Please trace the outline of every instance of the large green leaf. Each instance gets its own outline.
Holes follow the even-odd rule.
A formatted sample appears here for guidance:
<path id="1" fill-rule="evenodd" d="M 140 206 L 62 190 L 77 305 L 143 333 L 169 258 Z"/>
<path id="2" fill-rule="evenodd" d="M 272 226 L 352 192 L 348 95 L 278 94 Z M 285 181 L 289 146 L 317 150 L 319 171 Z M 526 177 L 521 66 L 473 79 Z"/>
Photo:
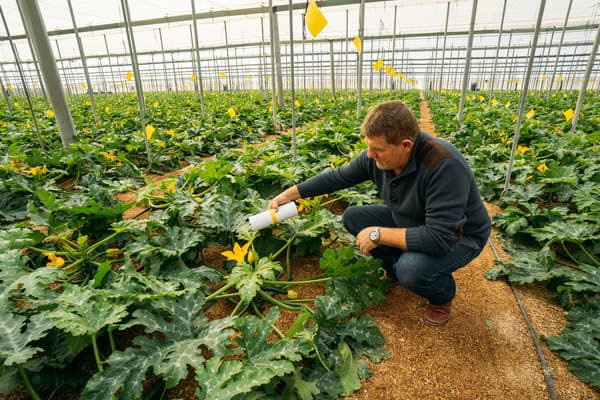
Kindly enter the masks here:
<path id="1" fill-rule="evenodd" d="M 272 261 L 265 257 L 261 258 L 253 265 L 244 262 L 236 264 L 228 278 L 228 283 L 234 283 L 240 294 L 241 301 L 248 304 L 256 295 L 257 291 L 261 288 L 264 280 L 275 280 L 275 272 L 282 272 L 282 267 L 278 262 Z"/>
<path id="2" fill-rule="evenodd" d="M 21 316 L 5 312 L 0 310 L 0 359 L 4 366 L 22 365 L 43 349 L 39 347 L 34 346 L 33 342 L 45 336 L 48 330 L 52 328 L 52 321 L 42 314 L 33 315 L 28 322 L 26 317 Z"/>
<path id="3" fill-rule="evenodd" d="M 93 289 L 65 283 L 64 291 L 56 300 L 58 308 L 47 314 L 48 318 L 54 321 L 56 327 L 76 336 L 81 335 L 94 335 L 107 325 L 115 324 L 119 322 L 128 315 L 127 306 L 123 304 L 117 304 L 102 296 L 98 296 Z"/>
<path id="4" fill-rule="evenodd" d="M 139 336 L 134 339 L 135 348 L 128 348 L 122 352 L 115 352 L 105 361 L 110 367 L 92 377 L 83 392 L 83 399 L 111 399 L 113 394 L 122 387 L 122 398 L 138 398 L 142 391 L 142 383 L 147 373 L 151 369 L 153 373 L 164 378 L 167 388 L 173 387 L 188 374 L 188 366 L 198 366 L 205 362 L 204 352 L 206 348 L 217 358 L 230 354 L 229 339 L 234 332 L 231 328 L 234 322 L 233 318 L 225 318 L 211 322 L 201 313 L 200 308 L 204 303 L 204 295 L 192 292 L 176 300 L 164 298 L 151 303 L 153 310 L 138 310 L 133 313 L 133 319 L 121 328 L 142 324 L 146 333 L 160 334 L 161 339 L 154 337 Z"/>
<path id="5" fill-rule="evenodd" d="M 336 369 L 336 371 L 340 377 L 340 379 L 343 389 L 342 395 L 346 396 L 357 390 L 362 386 L 359 378 L 357 369 L 350 348 L 342 339 L 338 344 L 338 350 L 341 356 L 342 362 Z"/>

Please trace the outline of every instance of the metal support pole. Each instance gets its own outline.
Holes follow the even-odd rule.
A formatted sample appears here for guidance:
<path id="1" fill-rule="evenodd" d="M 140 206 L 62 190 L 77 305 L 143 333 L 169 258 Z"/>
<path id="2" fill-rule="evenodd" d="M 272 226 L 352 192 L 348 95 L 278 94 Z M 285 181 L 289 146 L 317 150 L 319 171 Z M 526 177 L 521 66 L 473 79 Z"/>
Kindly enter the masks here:
<path id="1" fill-rule="evenodd" d="M 159 36 L 161 48 L 162 60 L 164 77 L 165 83 L 165 87 L 167 94 L 170 92 L 170 87 L 168 79 L 164 49 L 162 34 L 162 29 L 160 28 L 158 30 L 159 32 Z"/>
<path id="2" fill-rule="evenodd" d="M 330 59 L 330 71 L 332 90 L 332 94 L 335 99 L 336 96 L 335 78 L 334 65 L 333 42 L 334 41 L 330 40 L 329 39 Z"/>
<path id="3" fill-rule="evenodd" d="M 260 74 L 259 79 L 259 86 L 260 94 L 263 99 L 265 94 L 264 91 L 265 87 L 264 86 L 264 82 L 263 78 L 265 74 L 263 69 L 264 65 L 263 63 L 265 58 L 264 51 L 264 26 L 263 17 L 260 18 L 261 22 L 261 39 L 262 39 L 259 52 L 260 58 L 259 62 L 260 64 L 259 69 L 260 67 L 259 74 Z"/>
<path id="4" fill-rule="evenodd" d="M 231 100 L 233 99 L 233 95 L 232 90 L 233 92 L 232 82 L 231 71 L 230 60 L 229 47 L 227 31 L 227 26 L 226 21 L 222 21 L 224 22 L 225 43 L 226 55 L 227 77 L 228 84 L 228 88 L 230 95 Z"/>
<path id="5" fill-rule="evenodd" d="M 289 21 L 290 43 L 290 62 L 291 84 L 291 97 L 292 119 L 292 155 L 294 162 L 297 158 L 296 143 L 296 117 L 295 94 L 294 67 L 294 51 L 293 47 L 294 43 L 293 30 L 293 15 L 292 0 L 289 0 Z"/>
<path id="6" fill-rule="evenodd" d="M 148 137 L 146 133 L 145 114 L 146 111 L 145 102 L 138 63 L 135 42 L 131 25 L 131 19 L 127 0 L 121 0 L 121 3 L 124 19 L 128 42 L 131 56 L 131 60 L 134 74 L 136 90 L 137 95 L 142 132 L 145 143 L 148 162 L 148 168 L 150 168 L 152 164 L 152 155 Z"/>
<path id="7" fill-rule="evenodd" d="M 196 69 L 196 64 L 197 66 L 195 59 L 194 44 L 193 29 L 192 25 L 189 25 L 190 41 L 191 44 L 190 49 L 191 57 L 192 71 L 192 75 L 194 75 L 195 79 L 193 80 L 193 84 L 195 92 L 199 95 L 198 82 L 198 75 Z"/>
<path id="8" fill-rule="evenodd" d="M 277 107 L 276 94 L 275 71 L 275 60 L 274 53 L 275 49 L 274 36 L 275 36 L 274 31 L 275 25 L 274 20 L 274 16 L 272 4 L 272 0 L 269 0 L 269 9 L 270 41 L 271 49 L 270 53 L 271 71 L 271 93 L 272 101 L 271 99 L 272 118 L 274 130 L 280 129 L 277 120 Z"/>
<path id="9" fill-rule="evenodd" d="M 405 37 L 403 37 L 402 40 L 401 57 L 400 70 L 403 74 L 408 71 L 405 71 Z M 404 84 L 404 82 L 402 79 L 399 85 L 402 88 Z M 406 58 L 408 58 L 407 56 L 406 54 Z M 394 59 L 394 63 L 395 65 L 395 61 Z"/>
<path id="10" fill-rule="evenodd" d="M 0 86 L 6 103 L 7 109 L 9 116 L 12 116 L 12 107 L 9 100 L 6 88 L 5 87 L 2 79 L 0 75 Z"/>
<path id="11" fill-rule="evenodd" d="M 500 26 L 498 34 L 498 38 L 495 57 L 489 89 L 489 95 L 488 104 L 490 104 L 493 97 L 493 93 L 495 81 L 495 78 L 497 67 L 499 53 L 504 24 L 507 1 L 508 0 L 504 0 Z"/>
<path id="12" fill-rule="evenodd" d="M 346 30 L 345 51 L 345 100 L 347 100 L 348 96 L 348 78 L 349 74 L 348 65 L 348 48 L 349 44 L 348 23 L 348 12 L 349 12 L 346 8 Z M 313 89 L 314 87 L 314 82 L 313 84 Z M 313 52 L 314 54 L 314 50 L 313 48 Z"/>
<path id="13" fill-rule="evenodd" d="M 32 46 L 31 39 L 31 33 L 27 31 L 27 27 L 24 19 L 23 12 L 21 6 L 19 2 L 17 2 L 17 5 L 20 16 L 25 29 L 27 38 L 27 42 L 29 47 L 35 69 L 41 89 L 46 106 L 48 109 L 49 105 L 44 83 L 42 79 L 38 65 L 38 61 L 35 53 Z"/>
<path id="14" fill-rule="evenodd" d="M 510 51 L 511 44 L 513 32 L 511 28 L 509 35 L 509 39 L 506 52 L 504 69 L 503 74 L 503 78 L 506 84 L 506 86 L 505 90 L 507 91 L 509 90 L 509 86 L 510 74 L 508 70 L 509 53 Z"/>
<path id="15" fill-rule="evenodd" d="M 461 124 L 464 116 L 464 106 L 467 88 L 469 83 L 469 76 L 470 70 L 472 49 L 474 32 L 474 28 L 476 16 L 478 0 L 473 0 L 473 4 L 472 8 L 467 50 L 464 69 L 461 96 L 459 105 L 458 118 L 459 124 Z"/>
<path id="16" fill-rule="evenodd" d="M 69 74 L 70 70 L 70 68 L 65 67 L 64 63 L 62 59 L 61 51 L 59 46 L 58 39 L 55 43 L 57 49 L 57 53 L 60 61 L 61 67 L 63 71 L 64 81 L 65 79 L 65 85 L 67 89 L 68 96 L 75 94 L 75 90 L 71 88 L 71 78 Z"/>
<path id="17" fill-rule="evenodd" d="M 201 106 L 201 113 L 204 114 L 205 105 L 204 104 L 203 81 L 202 76 L 201 61 L 198 40 L 198 33 L 196 21 L 195 4 L 195 0 L 191 0 L 192 12 L 193 27 L 194 33 L 194 44 L 196 56 L 198 77 L 195 82 L 197 82 L 199 89 L 200 98 Z"/>
<path id="18" fill-rule="evenodd" d="M 44 144 L 39 128 L 33 107 L 30 94 L 26 84 L 24 74 L 18 54 L 17 50 L 11 35 L 1 6 L 0 7 L 0 15 L 2 19 L 9 42 L 11 48 L 23 87 L 23 90 L 27 99 L 34 127 L 41 151 L 45 153 L 45 148 Z M 37 9 L 38 15 L 40 15 L 39 8 L 36 1 L 35 3 L 31 2 L 30 6 L 35 6 Z M 29 9 L 25 11 L 25 15 L 27 15 Z"/>
<path id="19" fill-rule="evenodd" d="M 96 110 L 96 106 L 93 93 L 93 89 L 87 65 L 87 63 L 83 46 L 81 39 L 79 35 L 73 10 L 71 0 L 67 0 L 67 1 L 75 35 L 79 51 L 82 65 L 87 86 L 87 92 L 90 98 L 91 107 L 92 113 L 94 117 L 95 122 L 99 121 Z"/>
<path id="20" fill-rule="evenodd" d="M 110 69 L 113 86 L 115 93 L 117 93 L 118 89 L 117 91 L 116 81 L 114 73 L 113 66 L 111 59 L 109 48 L 107 42 L 106 35 L 103 35 L 106 49 L 109 66 Z"/>
<path id="21" fill-rule="evenodd" d="M 548 89 L 546 98 L 549 99 L 552 91 L 554 82 L 556 75 L 559 60 L 564 39 L 566 29 L 570 13 L 573 0 L 569 0 L 569 2 L 565 19 L 558 48 L 551 78 L 549 81 Z"/>
<path id="22" fill-rule="evenodd" d="M 392 46 L 391 63 L 393 67 L 394 65 L 395 59 L 395 55 L 396 33 L 397 11 L 397 6 L 394 6 L 394 22 L 393 27 Z M 392 91 L 393 77 L 390 76 L 389 80 L 390 98 L 392 95 Z"/>
<path id="23" fill-rule="evenodd" d="M 275 13 L 273 8 L 271 6 L 270 11 L 272 15 L 273 25 L 274 53 L 276 66 L 277 79 L 278 97 L 279 106 L 283 108 L 284 102 L 284 94 L 282 70 L 282 65 L 280 49 L 279 31 L 278 24 L 278 19 Z"/>
<path id="24" fill-rule="evenodd" d="M 178 94 L 179 92 L 178 86 L 176 69 L 174 59 L 173 52 L 171 52 L 171 64 L 173 73 L 173 77 L 175 86 L 176 93 Z"/>
<path id="25" fill-rule="evenodd" d="M 303 87 L 304 101 L 306 104 L 307 98 L 306 77 L 307 73 L 306 68 L 306 58 L 305 49 L 306 33 L 305 18 L 305 14 L 302 14 L 302 36 L 303 40 L 302 45 L 302 59 L 303 69 L 302 67 L 303 73 Z"/>
<path id="26" fill-rule="evenodd" d="M 366 64 L 372 66 L 373 62 L 372 56 L 373 52 L 373 44 L 374 40 L 370 40 L 370 49 L 369 58 Z M 369 91 L 373 90 L 373 67 L 369 68 Z"/>
<path id="27" fill-rule="evenodd" d="M 542 75 L 545 79 L 546 82 L 547 80 L 547 70 L 548 62 L 547 57 L 548 59 L 550 54 L 552 43 L 553 43 L 554 31 L 555 33 L 554 29 L 551 33 L 551 35 L 550 42 L 547 48 L 548 51 L 546 57 L 542 57 L 541 61 L 543 64 L 543 71 Z M 540 80 L 540 95 L 543 90 L 544 84 L 544 80 Z"/>
<path id="28" fill-rule="evenodd" d="M 585 74 L 583 80 L 582 86 L 580 90 L 578 99 L 575 111 L 572 120 L 572 125 L 571 130 L 573 133 L 576 129 L 584 98 L 588 85 L 598 49 L 600 42 L 600 24 L 599 24 L 594 43 L 589 57 Z"/>
<path id="29" fill-rule="evenodd" d="M 439 101 L 439 96 L 441 93 L 442 86 L 443 82 L 443 74 L 445 59 L 446 43 L 447 39 L 447 35 L 449 16 L 450 6 L 450 2 L 448 2 L 447 5 L 445 24 L 444 36 L 443 41 L 443 46 L 441 62 L 440 71 L 439 85 L 438 89 L 439 91 L 438 95 L 438 99 Z"/>
<path id="30" fill-rule="evenodd" d="M 357 76 L 357 118 L 361 118 L 362 108 L 362 87 L 363 57 L 363 53 L 362 48 L 358 55 Z M 360 4 L 359 15 L 359 37 L 362 44 L 364 33 L 364 18 L 365 0 L 361 0 Z"/>
<path id="31" fill-rule="evenodd" d="M 439 35 L 436 35 L 436 39 L 435 50 L 432 55 L 433 61 L 433 66 L 432 70 L 433 74 L 433 80 L 431 83 L 429 90 L 433 91 L 438 86 L 436 85 L 437 79 L 437 56 L 439 41 Z"/>
<path id="32" fill-rule="evenodd" d="M 540 0 L 540 4 L 538 14 L 535 30 L 531 47 L 527 69 L 521 94 L 520 107 L 516 124 L 511 151 L 511 154 L 507 171 L 503 192 L 501 194 L 501 198 L 506 193 L 509 187 L 512 173 L 512 169 L 514 161 L 514 157 L 517 149 L 520 131 L 526 103 L 530 78 L 535 56 L 541 24 L 545 7 L 546 0 Z"/>

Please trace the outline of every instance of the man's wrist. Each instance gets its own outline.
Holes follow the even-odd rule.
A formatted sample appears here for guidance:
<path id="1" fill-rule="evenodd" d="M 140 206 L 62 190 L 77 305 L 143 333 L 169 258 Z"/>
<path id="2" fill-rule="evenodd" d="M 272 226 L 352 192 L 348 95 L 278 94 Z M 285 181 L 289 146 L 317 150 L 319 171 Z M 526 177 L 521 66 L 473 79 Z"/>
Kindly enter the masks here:
<path id="1" fill-rule="evenodd" d="M 374 227 L 373 227 L 369 233 L 369 238 L 373 244 L 374 243 L 375 245 L 379 245 L 380 239 L 380 227 L 378 226 Z"/>

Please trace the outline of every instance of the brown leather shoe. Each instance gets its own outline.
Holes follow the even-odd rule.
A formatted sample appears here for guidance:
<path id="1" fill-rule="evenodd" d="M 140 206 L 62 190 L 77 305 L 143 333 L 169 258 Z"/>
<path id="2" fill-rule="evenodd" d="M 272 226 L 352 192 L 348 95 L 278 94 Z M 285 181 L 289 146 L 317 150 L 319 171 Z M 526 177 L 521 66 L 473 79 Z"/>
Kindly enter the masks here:
<path id="1" fill-rule="evenodd" d="M 430 325 L 438 326 L 443 325 L 449 320 L 451 308 L 451 302 L 441 305 L 428 304 L 425 311 L 424 316 L 425 322 Z"/>

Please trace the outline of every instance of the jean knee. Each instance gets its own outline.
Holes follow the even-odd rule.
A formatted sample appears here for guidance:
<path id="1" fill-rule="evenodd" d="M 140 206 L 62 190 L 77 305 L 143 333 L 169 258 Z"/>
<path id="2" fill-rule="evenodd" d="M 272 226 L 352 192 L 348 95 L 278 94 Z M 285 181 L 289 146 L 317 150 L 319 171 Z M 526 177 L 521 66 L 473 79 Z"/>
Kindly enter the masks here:
<path id="1" fill-rule="evenodd" d="M 396 261 L 393 266 L 396 277 L 401 286 L 411 290 L 426 288 L 431 286 L 431 282 L 428 276 L 423 275 L 422 270 L 414 256 L 409 253 L 406 253 Z"/>
<path id="2" fill-rule="evenodd" d="M 357 206 L 349 206 L 344 212 L 342 216 L 342 221 L 345 228 L 351 233 L 355 235 L 360 231 L 357 225 L 357 212 L 360 208 Z"/>

